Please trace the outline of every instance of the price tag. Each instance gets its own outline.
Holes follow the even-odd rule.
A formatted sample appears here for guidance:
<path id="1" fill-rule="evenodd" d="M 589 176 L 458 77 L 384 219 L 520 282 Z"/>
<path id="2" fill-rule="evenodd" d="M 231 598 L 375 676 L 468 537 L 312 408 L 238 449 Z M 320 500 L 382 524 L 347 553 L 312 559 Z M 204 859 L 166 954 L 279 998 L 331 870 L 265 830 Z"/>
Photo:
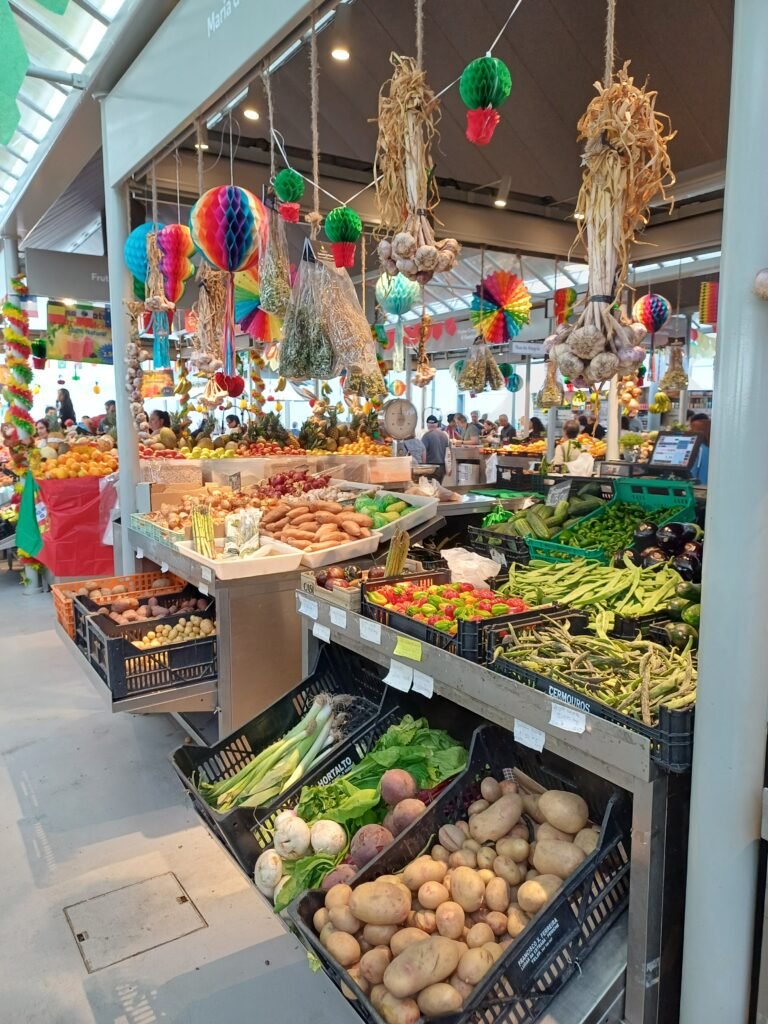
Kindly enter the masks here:
<path id="1" fill-rule="evenodd" d="M 413 681 L 414 672 L 413 667 L 397 661 L 392 660 L 390 664 L 390 671 L 384 679 L 384 683 L 402 692 L 408 692 L 411 688 Z"/>
<path id="2" fill-rule="evenodd" d="M 342 629 L 346 629 L 347 625 L 347 612 L 343 609 L 331 606 L 330 611 L 330 618 L 332 624 Z"/>
<path id="3" fill-rule="evenodd" d="M 234 491 L 241 491 L 241 472 L 236 472 L 228 477 L 228 486 Z"/>
<path id="4" fill-rule="evenodd" d="M 514 737 L 516 741 L 536 751 L 540 752 L 543 750 L 545 741 L 545 733 L 515 718 L 514 727 Z"/>
<path id="5" fill-rule="evenodd" d="M 320 622 L 315 622 L 312 630 L 313 636 L 325 643 L 330 643 L 331 635 L 330 627 L 319 623 Z"/>
<path id="6" fill-rule="evenodd" d="M 169 569 L 168 563 L 164 561 L 163 560 L 160 567 L 161 573 L 167 573 Z"/>
<path id="7" fill-rule="evenodd" d="M 208 588 L 205 584 L 201 584 L 198 589 L 200 593 L 204 596 L 209 596 L 209 593 Z"/>
<path id="8" fill-rule="evenodd" d="M 420 662 L 422 658 L 422 646 L 420 641 L 407 637 L 398 637 L 393 654 Z"/>
<path id="9" fill-rule="evenodd" d="M 491 548 L 490 553 L 490 559 L 501 567 L 506 567 L 507 564 L 506 559 L 504 554 L 496 548 Z"/>
<path id="10" fill-rule="evenodd" d="M 432 698 L 434 690 L 434 681 L 432 677 L 414 668 L 413 673 L 413 691 L 427 698 Z"/>
<path id="11" fill-rule="evenodd" d="M 381 645 L 381 627 L 380 623 L 374 621 L 366 618 L 361 617 L 359 620 L 359 634 L 361 638 L 373 644 L 377 645 Z"/>
<path id="12" fill-rule="evenodd" d="M 573 481 L 570 479 L 566 479 L 552 485 L 547 494 L 545 502 L 546 506 L 556 506 L 560 501 L 565 500 L 569 497 Z"/>
<path id="13" fill-rule="evenodd" d="M 318 603 L 314 600 L 308 598 L 301 594 L 297 594 L 299 614 L 306 616 L 317 621 L 319 610 Z"/>
<path id="14" fill-rule="evenodd" d="M 136 548 L 136 558 L 139 559 L 143 559 L 144 557 L 144 553 L 142 548 Z"/>
<path id="15" fill-rule="evenodd" d="M 581 734 L 585 732 L 586 728 L 586 714 L 557 702 L 553 702 L 551 708 L 550 724 L 556 726 L 565 731 Z"/>
<path id="16" fill-rule="evenodd" d="M 203 579 L 207 581 L 211 581 L 213 577 L 212 569 L 204 565 L 201 569 L 201 575 Z"/>

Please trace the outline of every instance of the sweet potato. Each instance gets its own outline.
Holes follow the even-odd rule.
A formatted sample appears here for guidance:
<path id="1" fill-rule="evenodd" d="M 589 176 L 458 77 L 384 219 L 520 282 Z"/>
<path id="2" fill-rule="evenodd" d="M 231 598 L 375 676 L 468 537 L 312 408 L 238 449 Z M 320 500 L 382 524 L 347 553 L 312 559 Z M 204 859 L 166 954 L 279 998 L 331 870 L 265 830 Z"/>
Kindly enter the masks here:
<path id="1" fill-rule="evenodd" d="M 284 518 L 286 518 L 289 510 L 288 506 L 284 504 L 279 504 L 265 512 L 262 518 L 262 525 L 265 526 L 271 523 L 275 523 Z"/>
<path id="2" fill-rule="evenodd" d="M 357 539 L 360 536 L 362 528 L 359 524 L 349 519 L 341 521 L 341 529 L 350 536 Z"/>
<path id="3" fill-rule="evenodd" d="M 306 515 L 310 510 L 308 505 L 304 504 L 291 509 L 286 515 L 286 517 L 289 521 L 293 521 L 302 516 Z"/>

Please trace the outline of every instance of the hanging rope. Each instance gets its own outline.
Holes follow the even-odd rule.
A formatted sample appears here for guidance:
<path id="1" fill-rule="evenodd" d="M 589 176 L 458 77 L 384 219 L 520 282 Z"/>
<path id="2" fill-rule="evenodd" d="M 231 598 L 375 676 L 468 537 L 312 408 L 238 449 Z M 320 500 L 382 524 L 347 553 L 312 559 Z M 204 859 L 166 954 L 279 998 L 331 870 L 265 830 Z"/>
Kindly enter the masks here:
<path id="1" fill-rule="evenodd" d="M 319 207 L 319 130 L 318 125 L 319 103 L 319 79 L 316 22 L 316 17 L 313 11 L 311 22 L 310 55 L 311 120 L 312 156 L 313 209 L 305 218 L 310 225 L 310 239 L 314 241 L 318 235 L 322 219 Z"/>
<path id="2" fill-rule="evenodd" d="M 424 13 L 423 15 L 424 0 L 415 0 L 416 32 L 416 63 L 419 70 L 423 70 L 424 27 Z"/>
<path id="3" fill-rule="evenodd" d="M 181 223 L 180 185 L 180 156 L 177 148 L 174 152 L 175 167 L 176 173 L 176 192 L 177 214 L 177 223 Z"/>
<path id="4" fill-rule="evenodd" d="M 615 59 L 615 26 L 616 0 L 607 0 L 607 13 L 605 47 L 605 60 L 603 84 L 606 89 L 610 87 L 613 78 L 613 74 Z"/>
<path id="5" fill-rule="evenodd" d="M 361 236 L 361 303 L 363 312 L 367 317 L 366 310 L 366 289 L 367 285 L 366 276 L 366 239 L 364 231 Z"/>
<path id="6" fill-rule="evenodd" d="M 151 167 L 150 174 L 151 204 L 151 213 L 153 224 L 158 224 L 158 194 L 156 174 L 156 167 L 154 162 Z"/>
<path id="7" fill-rule="evenodd" d="M 276 163 L 274 137 L 273 135 L 274 127 L 274 114 L 273 99 L 271 83 L 271 77 L 266 66 L 262 72 L 262 78 L 265 90 L 267 103 L 269 135 L 270 153 L 270 182 L 274 179 L 276 172 Z"/>
<path id="8" fill-rule="evenodd" d="M 203 135 L 202 128 L 203 124 L 202 119 L 197 122 L 196 135 L 197 162 L 198 196 L 202 196 L 204 189 L 204 176 L 203 153 Z"/>
<path id="9" fill-rule="evenodd" d="M 234 187 L 234 157 L 233 134 L 233 117 L 231 109 L 229 112 L 228 124 L 229 136 L 229 152 L 230 174 L 230 185 Z"/>

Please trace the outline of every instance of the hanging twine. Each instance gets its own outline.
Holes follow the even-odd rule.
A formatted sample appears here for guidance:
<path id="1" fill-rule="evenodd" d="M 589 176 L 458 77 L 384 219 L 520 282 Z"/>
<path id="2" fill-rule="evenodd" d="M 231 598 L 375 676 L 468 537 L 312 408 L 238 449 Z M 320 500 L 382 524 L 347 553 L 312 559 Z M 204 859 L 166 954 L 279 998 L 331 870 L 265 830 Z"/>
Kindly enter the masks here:
<path id="1" fill-rule="evenodd" d="M 157 240 L 157 229 L 147 234 L 146 244 L 148 267 L 146 282 L 146 289 L 145 308 L 151 312 L 172 311 L 174 307 L 173 303 L 169 302 L 165 295 L 164 279 L 160 268 L 160 264 L 162 255 Z M 150 173 L 152 216 L 153 225 L 158 225 L 158 199 L 156 167 L 153 163 Z"/>
<path id="2" fill-rule="evenodd" d="M 310 237 L 313 241 L 317 239 L 322 220 L 322 216 L 319 209 L 319 131 L 318 124 L 319 102 L 319 79 L 316 22 L 315 12 L 313 12 L 311 22 L 310 57 L 311 115 L 313 210 L 304 218 L 310 225 Z"/>
<path id="3" fill-rule="evenodd" d="M 416 30 L 416 62 L 419 70 L 423 69 L 424 31 L 424 16 L 423 12 L 424 0 L 415 0 Z"/>
<path id="4" fill-rule="evenodd" d="M 366 289 L 367 285 L 366 276 L 366 242 L 365 233 L 363 232 L 360 239 L 361 243 L 361 303 L 363 312 L 367 317 L 366 308 Z"/>
<path id="5" fill-rule="evenodd" d="M 613 78 L 613 72 L 615 60 L 615 26 L 616 0 L 607 0 L 607 13 L 605 47 L 605 59 L 603 83 L 605 88 L 609 88 Z"/>
<path id="6" fill-rule="evenodd" d="M 267 103 L 270 153 L 270 183 L 274 179 L 276 172 L 276 165 L 275 146 L 273 130 L 274 128 L 274 114 L 273 99 L 271 83 L 271 77 L 266 66 L 262 72 L 262 78 L 265 90 Z"/>
<path id="7" fill-rule="evenodd" d="M 196 132 L 197 152 L 197 167 L 198 189 L 198 196 L 202 196 L 204 188 L 203 142 L 202 119 L 197 122 Z"/>

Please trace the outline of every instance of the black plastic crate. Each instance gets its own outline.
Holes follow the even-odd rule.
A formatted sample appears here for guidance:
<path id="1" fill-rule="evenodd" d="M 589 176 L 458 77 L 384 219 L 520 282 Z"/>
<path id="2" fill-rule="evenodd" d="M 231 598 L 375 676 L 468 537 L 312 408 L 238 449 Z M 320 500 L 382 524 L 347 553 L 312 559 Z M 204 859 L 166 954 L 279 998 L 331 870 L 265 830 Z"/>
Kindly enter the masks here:
<path id="1" fill-rule="evenodd" d="M 140 639 L 160 624 L 174 625 L 180 618 L 195 614 L 202 618 L 215 619 L 215 610 L 203 611 L 122 626 L 116 624 L 106 616 L 85 616 L 88 644 L 88 660 L 117 700 L 163 689 L 216 680 L 218 671 L 216 635 L 144 650 L 136 648 L 132 641 Z"/>
<path id="2" fill-rule="evenodd" d="M 547 489 L 545 483 L 546 477 L 539 473 L 525 473 L 521 470 L 510 467 L 497 467 L 497 479 L 496 486 L 505 487 L 525 493 L 537 493 L 543 495 Z M 537 461 L 533 457 L 531 461 Z"/>
<path id="3" fill-rule="evenodd" d="M 637 638 L 638 634 L 651 637 L 649 632 L 658 622 L 669 619 L 669 610 L 660 610 L 643 616 L 626 616 L 618 614 L 614 615 L 614 623 L 611 633 L 615 637 L 631 641 Z M 657 643 L 666 644 L 666 639 L 659 639 L 655 638 Z"/>
<path id="4" fill-rule="evenodd" d="M 496 552 L 496 556 L 502 555 L 504 560 L 503 564 L 507 565 L 513 562 L 527 564 L 530 560 L 530 554 L 524 538 L 500 534 L 484 528 L 469 526 L 468 529 L 470 548 L 487 557 L 493 557 L 491 552 Z"/>
<path id="5" fill-rule="evenodd" d="M 591 820 L 602 825 L 598 848 L 565 883 L 555 898 L 532 920 L 476 988 L 460 1013 L 439 1018 L 446 1024 L 532 1024 L 626 908 L 629 892 L 630 809 L 628 796 L 608 782 L 548 752 L 537 753 L 515 743 L 510 733 L 490 724 L 476 731 L 466 772 L 431 805 L 429 809 L 356 877 L 354 884 L 371 881 L 381 875 L 395 873 L 434 844 L 440 826 L 466 816 L 467 806 L 480 796 L 480 782 L 487 774 L 513 778 L 516 769 L 543 787 L 579 792 L 588 802 Z M 367 1024 L 385 1024 L 364 993 L 322 947 L 312 925 L 313 915 L 324 903 L 324 892 L 313 890 L 297 898 L 285 912 L 302 942 L 319 958 L 325 970 L 337 986 L 346 985 L 358 998 L 351 1004 Z"/>
<path id="6" fill-rule="evenodd" d="M 649 726 L 561 683 L 502 658 L 494 659 L 494 652 L 504 633 L 496 628 L 489 639 L 488 668 L 533 688 L 580 711 L 611 722 L 647 737 L 651 742 L 651 757 L 654 762 L 669 773 L 686 773 L 691 771 L 695 708 L 670 709 L 661 704 L 658 709 L 658 724 Z M 588 617 L 579 611 L 566 611 L 555 616 L 559 618 L 570 617 L 572 632 L 587 632 Z M 546 625 L 546 619 L 542 617 L 538 622 L 527 623 L 530 629 Z M 659 635 L 652 638 L 666 646 L 666 639 Z"/>
<path id="7" fill-rule="evenodd" d="M 299 791 L 311 777 L 335 777 L 358 760 L 356 738 L 377 716 L 387 692 L 379 669 L 358 655 L 333 645 L 322 645 L 314 671 L 304 680 L 241 728 L 212 747 L 184 745 L 171 754 L 172 764 L 192 800 L 198 814 L 230 851 L 244 871 L 251 875 L 258 856 L 271 840 L 257 839 L 251 830 L 258 827 L 263 830 L 279 811 L 294 805 Z M 316 768 L 291 790 L 263 809 L 240 807 L 221 813 L 207 803 L 198 791 L 197 782 L 202 778 L 212 784 L 233 776 L 259 752 L 278 740 L 295 726 L 309 710 L 315 697 L 322 694 L 348 694 L 355 698 L 349 709 L 345 740 L 332 747 Z"/>

